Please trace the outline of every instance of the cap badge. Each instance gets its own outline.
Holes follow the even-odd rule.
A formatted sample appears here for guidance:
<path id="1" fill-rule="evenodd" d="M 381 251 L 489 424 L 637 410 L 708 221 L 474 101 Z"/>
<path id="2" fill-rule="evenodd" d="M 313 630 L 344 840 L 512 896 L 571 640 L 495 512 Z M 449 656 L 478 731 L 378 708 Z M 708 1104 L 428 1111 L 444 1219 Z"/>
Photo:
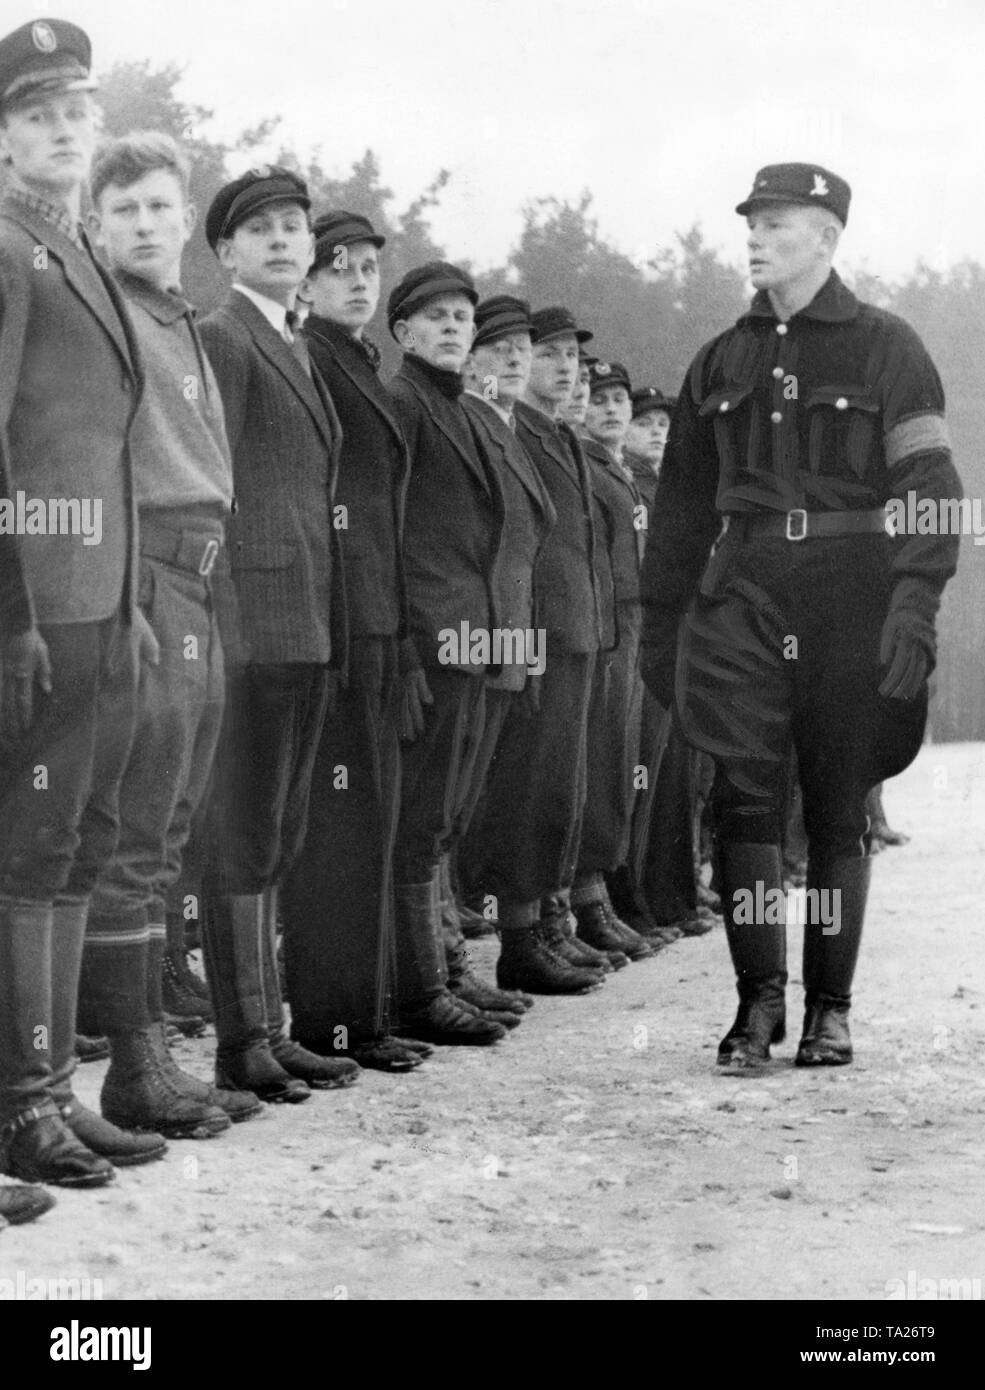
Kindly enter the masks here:
<path id="1" fill-rule="evenodd" d="M 768 180 L 764 178 L 759 180 L 756 185 L 757 188 L 764 188 L 769 186 Z"/>
<path id="2" fill-rule="evenodd" d="M 610 364 L 603 362 L 596 363 L 595 370 L 597 376 L 604 376 L 610 374 L 612 370 Z"/>
<path id="3" fill-rule="evenodd" d="M 822 175 L 815 173 L 813 174 L 814 185 L 810 192 L 810 196 L 824 196 L 829 195 L 830 190 L 826 181 Z"/>
<path id="4" fill-rule="evenodd" d="M 36 21 L 32 26 L 31 32 L 32 42 L 38 51 L 47 54 L 56 50 L 58 41 L 55 33 L 50 25 L 44 21 Z"/>
<path id="5" fill-rule="evenodd" d="M 249 173 L 259 179 L 266 179 L 271 177 L 271 166 L 268 164 L 260 164 L 250 168 Z"/>

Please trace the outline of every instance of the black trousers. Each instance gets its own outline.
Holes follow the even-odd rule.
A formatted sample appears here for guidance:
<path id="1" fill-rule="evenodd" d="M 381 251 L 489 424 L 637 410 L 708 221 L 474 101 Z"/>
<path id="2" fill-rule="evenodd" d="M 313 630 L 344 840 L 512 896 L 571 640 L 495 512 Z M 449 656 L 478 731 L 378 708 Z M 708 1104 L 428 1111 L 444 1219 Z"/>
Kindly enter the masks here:
<path id="1" fill-rule="evenodd" d="M 586 752 L 589 703 L 597 654 L 552 653 L 540 681 L 539 711 L 532 715 L 522 697 L 510 708 L 491 763 L 483 804 L 466 837 L 460 858 L 468 864 L 470 881 L 511 902 L 532 902 L 554 892 L 574 875 L 581 816 L 586 793 Z"/>
<path id="2" fill-rule="evenodd" d="M 46 696 L 35 686 L 35 716 L 31 728 L 24 735 L 12 733 L 5 722 L 0 737 L 0 896 L 50 902 L 58 895 L 87 898 L 116 846 L 119 830 L 118 807 L 119 785 L 130 753 L 137 710 L 138 664 L 133 630 L 116 615 L 101 622 L 47 625 L 41 629 L 52 664 L 52 692 Z"/>
<path id="3" fill-rule="evenodd" d="M 298 663 L 232 666 L 227 684 L 226 709 L 217 753 L 208 814 L 208 891 L 226 894 L 257 894 L 280 883 L 299 853 L 305 834 L 312 772 L 328 704 L 330 672 L 324 665 Z"/>
<path id="4" fill-rule="evenodd" d="M 426 707 L 425 728 L 419 739 L 403 745 L 402 790 L 394 854 L 394 883 L 417 884 L 429 881 L 443 854 L 449 851 L 480 791 L 491 751 L 486 735 L 488 684 L 482 675 L 434 667 L 426 672 L 434 703 Z"/>
<path id="5" fill-rule="evenodd" d="M 640 763 L 640 744 L 643 687 L 638 665 L 640 618 L 638 606 L 620 605 L 620 643 L 613 651 L 600 654 L 595 667 L 589 706 L 586 753 L 586 796 L 581 823 L 577 862 L 577 873 L 613 872 L 628 858 L 633 807 L 636 795 L 635 772 Z"/>
<path id="6" fill-rule="evenodd" d="M 645 837 L 638 846 L 639 881 L 646 906 L 659 924 L 668 924 L 693 914 L 697 906 L 693 824 L 695 801 L 694 771 L 695 753 L 686 742 L 676 720 L 665 714 L 662 719 L 667 725 L 664 735 L 663 754 L 653 786 Z M 654 701 L 657 711 L 662 708 Z"/>
<path id="7" fill-rule="evenodd" d="M 889 700 L 878 694 L 880 637 L 891 594 L 889 537 L 879 535 L 790 542 L 778 537 L 744 541 L 729 531 L 716 550 L 684 626 L 677 671 L 677 705 L 687 739 L 714 756 L 718 770 L 714 798 L 720 840 L 780 844 L 782 836 L 789 749 L 795 750 L 803 796 L 804 821 L 811 858 L 859 857 L 868 851 L 865 800 L 872 785 L 906 767 L 919 750 L 926 718 L 926 688 L 912 701 Z"/>
<path id="8" fill-rule="evenodd" d="M 395 985 L 395 951 L 392 866 L 400 798 L 401 759 L 397 723 L 400 688 L 396 638 L 367 636 L 352 639 L 349 687 L 338 693 L 319 740 L 311 784 L 307 832 L 302 849 L 282 886 L 280 897 L 287 990 L 294 1036 L 303 1041 L 323 1043 L 346 1035 L 349 1045 L 376 1037 L 388 1030 Z"/>

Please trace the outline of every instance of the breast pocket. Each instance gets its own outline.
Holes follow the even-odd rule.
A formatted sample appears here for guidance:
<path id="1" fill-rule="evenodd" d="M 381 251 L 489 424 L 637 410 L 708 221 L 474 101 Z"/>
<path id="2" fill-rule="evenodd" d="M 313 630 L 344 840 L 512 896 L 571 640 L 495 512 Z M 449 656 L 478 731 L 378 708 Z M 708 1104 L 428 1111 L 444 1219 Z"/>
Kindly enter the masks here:
<path id="1" fill-rule="evenodd" d="M 808 463 L 810 472 L 843 475 L 846 470 L 860 479 L 870 473 L 878 461 L 878 446 L 881 439 L 881 404 L 870 390 L 857 387 L 829 386 L 813 390 L 805 403 L 809 416 Z"/>
<path id="2" fill-rule="evenodd" d="M 736 385 L 710 394 L 699 406 L 699 416 L 713 422 L 716 444 L 720 458 L 728 473 L 734 474 L 737 469 L 746 466 L 744 459 L 756 460 L 759 456 L 760 417 L 758 408 L 753 400 L 754 389 L 753 385 Z"/>

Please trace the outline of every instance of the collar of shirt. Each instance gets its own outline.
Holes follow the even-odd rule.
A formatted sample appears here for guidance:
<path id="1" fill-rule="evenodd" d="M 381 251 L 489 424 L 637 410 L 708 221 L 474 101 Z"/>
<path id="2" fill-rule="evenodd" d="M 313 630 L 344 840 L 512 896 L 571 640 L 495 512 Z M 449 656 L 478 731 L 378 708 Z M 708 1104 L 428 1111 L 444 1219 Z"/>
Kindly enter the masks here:
<path id="1" fill-rule="evenodd" d="M 859 311 L 859 302 L 851 291 L 845 286 L 836 272 L 832 269 L 827 280 L 810 303 L 793 315 L 793 319 L 804 317 L 824 322 L 847 322 L 856 317 Z M 739 324 L 765 319 L 776 321 L 777 316 L 766 291 L 760 290 L 753 299 L 749 311 L 738 320 Z"/>
<path id="2" fill-rule="evenodd" d="M 159 322 L 165 325 L 170 324 L 192 312 L 192 307 L 182 296 L 179 289 L 160 290 L 145 280 L 124 269 L 118 269 L 113 272 L 115 278 L 123 290 L 127 298 L 141 305 Z"/>
<path id="3" fill-rule="evenodd" d="M 52 224 L 79 248 L 84 250 L 84 244 L 79 229 L 81 225 L 72 219 L 65 206 L 54 203 L 43 197 L 29 192 L 13 184 L 5 192 L 5 198 L 26 211 L 37 215 Z"/>
<path id="4" fill-rule="evenodd" d="M 507 411 L 497 400 L 489 399 L 477 391 L 467 388 L 466 393 L 467 394 L 481 400 L 495 411 L 509 428 L 515 432 L 515 420 L 512 411 Z"/>
<path id="5" fill-rule="evenodd" d="M 285 328 L 287 321 L 287 307 L 239 283 L 235 283 L 232 288 L 239 292 L 249 299 L 263 315 L 281 338 L 285 340 Z"/>

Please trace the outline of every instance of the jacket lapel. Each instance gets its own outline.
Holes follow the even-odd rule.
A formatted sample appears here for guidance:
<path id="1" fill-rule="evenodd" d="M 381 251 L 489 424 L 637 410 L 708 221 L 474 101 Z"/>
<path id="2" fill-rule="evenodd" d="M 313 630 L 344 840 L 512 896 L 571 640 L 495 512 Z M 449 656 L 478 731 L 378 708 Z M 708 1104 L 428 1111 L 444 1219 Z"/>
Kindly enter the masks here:
<path id="1" fill-rule="evenodd" d="M 491 495 L 490 482 L 480 463 L 461 447 L 454 434 L 448 430 L 435 411 L 432 403 L 417 381 L 409 373 L 404 374 L 402 370 L 398 373 L 409 384 L 426 410 L 435 428 L 439 430 L 454 448 L 485 493 Z"/>
<path id="2" fill-rule="evenodd" d="M 495 417 L 502 429 L 489 416 L 494 413 L 492 406 L 477 397 L 469 397 L 467 408 L 477 421 L 487 446 L 496 449 L 504 464 L 518 479 L 533 499 L 541 512 L 546 516 L 554 509 L 542 482 L 519 439 L 512 435 L 515 446 L 511 448 L 501 432 L 510 428 L 500 418 Z"/>
<path id="3" fill-rule="evenodd" d="M 357 373 L 351 371 L 343 356 L 337 352 L 333 343 L 313 330 L 309 330 L 311 337 L 315 338 L 330 350 L 335 364 L 383 419 L 394 435 L 403 453 L 406 449 L 406 443 L 396 417 L 390 409 L 381 386 L 378 394 L 369 391 Z"/>
<path id="4" fill-rule="evenodd" d="M 308 376 L 298 359 L 256 306 L 244 295 L 233 290 L 227 300 L 227 306 L 247 327 L 259 351 L 281 375 L 309 412 L 327 447 L 332 450 L 339 437 L 339 432 L 333 437 L 331 421 L 325 407 L 325 402 L 313 378 Z"/>
<path id="5" fill-rule="evenodd" d="M 23 228 L 60 263 L 67 284 L 92 314 L 109 337 L 129 374 L 138 386 L 143 383 L 136 343 L 122 296 L 112 283 L 109 273 L 103 274 L 86 250 L 81 250 L 55 226 L 41 217 L 35 217 L 15 205 L 4 205 L 4 214 Z"/>

